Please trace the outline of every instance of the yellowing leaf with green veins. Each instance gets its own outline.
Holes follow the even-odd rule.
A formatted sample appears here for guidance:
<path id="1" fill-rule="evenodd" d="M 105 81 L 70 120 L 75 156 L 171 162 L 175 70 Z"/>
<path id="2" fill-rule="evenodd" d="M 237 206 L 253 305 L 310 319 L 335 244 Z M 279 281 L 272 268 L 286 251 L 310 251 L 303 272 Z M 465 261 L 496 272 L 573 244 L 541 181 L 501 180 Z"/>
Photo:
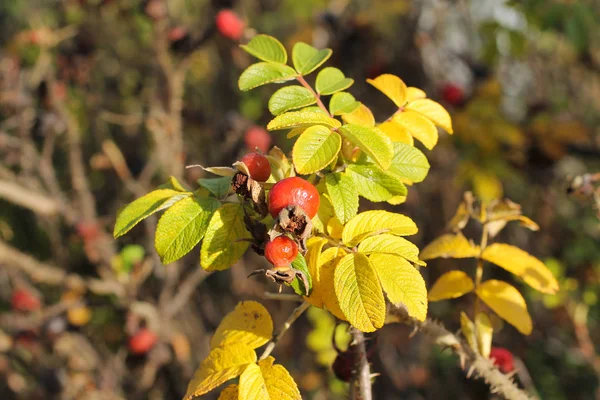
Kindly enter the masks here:
<path id="1" fill-rule="evenodd" d="M 420 321 L 424 321 L 426 317 L 428 305 L 427 300 L 427 292 L 425 282 L 420 273 L 407 261 L 401 257 L 382 254 L 372 254 L 369 258 L 377 273 L 382 286 L 389 300 L 397 307 L 404 307 L 410 316 Z"/>
<path id="2" fill-rule="evenodd" d="M 406 101 L 409 102 L 419 99 L 423 99 L 427 97 L 426 93 L 422 90 L 418 88 L 414 87 L 409 87 L 407 88 L 406 97 Z"/>
<path id="3" fill-rule="evenodd" d="M 239 376 L 249 365 L 253 365 L 257 359 L 255 351 L 245 344 L 231 344 L 225 347 L 218 347 L 212 350 L 194 374 L 189 384 L 183 400 L 190 400 L 194 397 L 200 396 L 212 390 L 226 382 Z"/>
<path id="4" fill-rule="evenodd" d="M 228 386 L 220 393 L 218 400 L 238 400 L 239 394 L 239 388 L 237 384 L 232 384 Z"/>
<path id="5" fill-rule="evenodd" d="M 446 234 L 437 238 L 423 249 L 421 253 L 421 259 L 426 260 L 437 258 L 467 258 L 478 257 L 480 252 L 480 248 L 468 240 L 461 232 L 454 234 Z"/>
<path id="6" fill-rule="evenodd" d="M 260 34 L 253 37 L 248 44 L 239 46 L 250 54 L 263 61 L 286 64 L 287 60 L 287 53 L 282 43 L 274 37 L 264 34 Z"/>
<path id="7" fill-rule="evenodd" d="M 529 335 L 532 330 L 532 321 L 527 309 L 526 303 L 520 292 L 516 288 L 505 282 L 497 280 L 489 280 L 482 283 L 476 291 L 477 296 L 497 314 L 503 319 L 525 335 Z"/>
<path id="8" fill-rule="evenodd" d="M 332 115 L 339 115 L 351 113 L 358 109 L 361 105 L 361 103 L 355 100 L 354 96 L 347 92 L 338 92 L 333 95 L 330 100 L 329 105 L 329 110 Z"/>
<path id="9" fill-rule="evenodd" d="M 359 125 L 367 127 L 375 127 L 375 119 L 372 112 L 368 107 L 361 103 L 359 107 L 355 110 L 350 113 L 344 114 L 342 116 L 343 121 L 347 124 L 352 124 Z"/>
<path id="10" fill-rule="evenodd" d="M 389 98 L 399 107 L 403 107 L 406 103 L 407 87 L 405 83 L 397 76 L 389 74 L 383 74 L 374 79 L 367 79 L 367 82 L 375 87 Z"/>
<path id="11" fill-rule="evenodd" d="M 343 224 L 347 222 L 357 214 L 359 203 L 359 197 L 354 180 L 349 176 L 346 173 L 335 173 L 327 174 L 325 179 L 326 183 L 327 192 L 330 196 L 335 213 L 339 221 Z"/>
<path id="12" fill-rule="evenodd" d="M 305 297 L 305 300 L 316 307 L 328 309 L 333 315 L 342 320 L 346 320 L 345 314 L 341 311 L 338 298 L 336 297 L 334 285 L 334 275 L 338 262 L 347 254 L 341 249 L 333 247 L 327 249 L 321 253 L 314 264 L 309 263 L 309 270 L 313 280 L 313 289 L 309 297 Z"/>
<path id="13" fill-rule="evenodd" d="M 226 315 L 219 325 L 210 342 L 211 348 L 233 344 L 244 344 L 253 349 L 255 349 L 267 343 L 272 338 L 273 332 L 273 323 L 270 314 L 263 305 L 255 301 L 242 301 L 237 304 L 234 310 Z"/>
<path id="14" fill-rule="evenodd" d="M 342 71 L 333 67 L 327 67 L 322 69 L 317 76 L 315 84 L 316 91 L 321 95 L 330 95 L 337 92 L 345 90 L 351 86 L 354 82 L 354 80 L 346 77 Z"/>
<path id="15" fill-rule="evenodd" d="M 393 117 L 393 121 L 401 125 L 415 138 L 423 143 L 427 149 L 431 150 L 437 143 L 438 139 L 438 131 L 434 123 L 422 115 L 414 111 L 407 110 L 398 114 Z"/>
<path id="16" fill-rule="evenodd" d="M 204 236 L 213 213 L 219 208 L 220 204 L 218 200 L 209 197 L 201 198 L 194 196 L 190 196 L 176 203 L 165 212 L 160 218 L 156 227 L 155 242 L 155 247 L 162 263 L 167 264 L 177 260 L 189 252 L 201 241 Z"/>
<path id="17" fill-rule="evenodd" d="M 418 247 L 404 238 L 385 233 L 366 238 L 359 243 L 358 250 L 360 253 L 371 254 L 375 253 L 401 256 L 409 261 L 424 266 L 427 265 L 418 258 L 419 251 Z"/>
<path id="18" fill-rule="evenodd" d="M 397 142 L 406 144 L 412 146 L 414 143 L 414 139 L 406 129 L 401 125 L 391 120 L 376 126 L 389 137 L 392 142 Z"/>
<path id="19" fill-rule="evenodd" d="M 409 102 L 404 109 L 415 111 L 430 119 L 434 124 L 440 127 L 450 134 L 453 134 L 452 122 L 449 114 L 443 106 L 433 100 L 427 99 L 420 99 Z"/>
<path id="20" fill-rule="evenodd" d="M 418 231 L 416 224 L 408 217 L 404 215 L 381 210 L 373 210 L 360 213 L 349 221 L 344 227 L 342 238 L 343 243 L 349 247 L 353 247 L 369 235 L 377 233 L 388 233 L 403 236 L 416 234 Z"/>
<path id="21" fill-rule="evenodd" d="M 250 364 L 244 371 L 240 377 L 238 391 L 240 400 L 301 400 L 301 395 L 295 382 L 287 370 L 282 365 L 274 365 L 274 358 L 270 356 L 265 359 L 258 362 L 258 364 Z"/>
<path id="22" fill-rule="evenodd" d="M 392 143 L 387 135 L 377 128 L 373 127 L 369 127 L 353 124 L 347 124 L 342 126 L 339 130 L 341 134 L 376 162 L 382 169 L 387 170 L 391 163 L 393 156 L 393 148 Z"/>
<path id="23" fill-rule="evenodd" d="M 238 86 L 241 91 L 246 91 L 270 83 L 280 83 L 295 79 L 297 75 L 296 71 L 292 68 L 284 64 L 265 62 L 260 62 L 249 66 L 245 71 L 243 71 L 238 80 Z"/>
<path id="24" fill-rule="evenodd" d="M 274 115 L 278 115 L 284 112 L 291 110 L 308 106 L 316 103 L 316 99 L 311 91 L 301 86 L 295 85 L 286 86 L 277 90 L 270 98 L 268 104 L 269 111 Z"/>
<path id="25" fill-rule="evenodd" d="M 494 243 L 487 247 L 482 254 L 482 258 L 499 266 L 523 279 L 529 286 L 543 293 L 554 294 L 559 290 L 559 285 L 552 273 L 545 264 L 525 251 L 511 245 L 499 243 Z"/>
<path id="26" fill-rule="evenodd" d="M 418 149 L 412 146 L 400 143 L 393 143 L 394 153 L 391 164 L 387 172 L 400 178 L 408 180 L 412 182 L 420 182 L 424 180 L 427 175 L 430 168 L 430 165 L 425 155 Z"/>
<path id="27" fill-rule="evenodd" d="M 452 271 L 449 271 L 440 276 L 433 286 L 429 291 L 429 296 L 428 294 L 429 301 L 433 302 L 448 299 L 452 299 L 460 297 L 474 290 L 474 282 L 465 272 L 457 270 Z"/>
<path id="28" fill-rule="evenodd" d="M 302 42 L 297 42 L 294 46 L 292 52 L 292 59 L 294 67 L 301 75 L 305 75 L 309 74 L 318 68 L 329 59 L 332 53 L 332 49 L 324 49 L 320 50 L 315 48 L 314 47 Z"/>
<path id="29" fill-rule="evenodd" d="M 307 175 L 319 171 L 329 165 L 337 155 L 341 147 L 341 136 L 326 126 L 316 125 L 308 128 L 302 133 L 295 143 L 293 148 L 292 155 L 294 166 L 299 174 Z"/>
<path id="30" fill-rule="evenodd" d="M 402 184 L 398 178 L 391 174 L 383 171 L 377 166 L 373 164 L 350 164 L 346 169 L 346 174 L 352 178 L 357 188 L 359 195 L 371 201 L 376 202 L 386 201 L 398 195 L 403 196 L 407 195 L 407 190 L 404 184 Z"/>
<path id="31" fill-rule="evenodd" d="M 337 217 L 333 216 L 327 223 L 326 228 L 326 233 L 333 239 L 340 239 L 343 230 L 343 226 Z"/>
<path id="32" fill-rule="evenodd" d="M 478 313 L 475 319 L 475 323 L 477 335 L 477 341 L 480 354 L 485 358 L 489 358 L 491 350 L 492 344 L 493 331 L 493 327 L 489 318 L 487 314 L 483 313 Z"/>
<path id="33" fill-rule="evenodd" d="M 173 206 L 177 202 L 186 198 L 193 194 L 189 192 L 182 192 L 171 189 L 157 189 L 126 205 L 119 213 L 116 220 L 113 233 L 114 238 L 118 238 L 126 233 L 144 219 L 157 212 Z"/>
<path id="34" fill-rule="evenodd" d="M 358 329 L 364 332 L 372 332 L 382 327 L 385 321 L 386 305 L 379 279 L 373 266 L 366 255 L 360 253 L 344 255 L 335 269 L 334 278 L 335 293 L 339 301 L 340 307 L 349 322 Z"/>
<path id="35" fill-rule="evenodd" d="M 323 125 L 332 128 L 338 128 L 342 125 L 339 121 L 320 112 L 310 111 L 292 111 L 279 115 L 269 122 L 267 126 L 267 130 L 274 130 L 287 129 L 299 127 L 306 127 L 314 125 Z"/>
<path id="36" fill-rule="evenodd" d="M 242 205 L 230 203 L 225 204 L 214 213 L 209 223 L 201 248 L 201 267 L 208 271 L 224 270 L 230 267 L 242 256 L 249 246 L 248 242 L 243 240 L 251 238 L 250 234 L 246 229 L 243 219 L 244 213 Z"/>
<path id="37" fill-rule="evenodd" d="M 334 216 L 334 210 L 329 199 L 327 194 L 321 192 L 320 197 L 320 205 L 316 216 L 312 220 L 313 226 L 318 232 L 325 233 L 327 224 L 329 220 Z"/>

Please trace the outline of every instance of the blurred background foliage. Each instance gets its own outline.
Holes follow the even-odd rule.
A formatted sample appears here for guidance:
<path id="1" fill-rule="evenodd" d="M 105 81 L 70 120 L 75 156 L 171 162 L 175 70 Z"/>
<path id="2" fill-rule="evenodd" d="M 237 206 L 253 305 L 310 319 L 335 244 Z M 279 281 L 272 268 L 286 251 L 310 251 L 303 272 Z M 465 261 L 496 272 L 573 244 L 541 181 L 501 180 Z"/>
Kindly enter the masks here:
<path id="1" fill-rule="evenodd" d="M 495 346 L 507 347 L 517 359 L 517 379 L 526 390 L 545 399 L 599 399 L 600 359 L 596 349 L 600 339 L 600 225 L 592 181 L 567 190 L 577 179 L 600 170 L 600 4 L 593 0 L 452 1 L 326 0 L 4 0 L 0 2 L 0 324 L 0 398 L 5 399 L 91 398 L 180 399 L 194 370 L 207 353 L 210 336 L 223 316 L 241 299 L 260 299 L 275 287 L 262 280 L 245 277 L 265 261 L 251 253 L 229 271 L 209 275 L 198 268 L 198 250 L 174 265 L 162 267 L 153 250 L 152 220 L 116 243 L 110 236 L 117 209 L 174 175 L 193 185 L 205 172 L 182 168 L 188 164 L 229 165 L 247 151 L 246 131 L 268 123 L 267 101 L 271 91 L 263 88 L 241 94 L 237 88 L 237 77 L 253 60 L 215 27 L 215 15 L 222 8 L 232 8 L 245 23 L 242 42 L 259 32 L 277 36 L 289 48 L 298 40 L 335 50 L 330 62 L 356 81 L 350 92 L 371 107 L 379 118 L 390 115 L 390 104 L 364 81 L 383 73 L 397 74 L 410 86 L 420 87 L 452 112 L 456 135 L 443 135 L 440 144 L 427 154 L 432 167 L 426 181 L 410 189 L 406 203 L 392 208 L 413 217 L 421 229 L 416 241 L 420 248 L 442 233 L 467 189 L 485 201 L 505 196 L 522 205 L 524 212 L 542 227 L 536 234 L 508 227 L 498 239 L 519 246 L 545 261 L 560 279 L 561 291 L 557 296 L 540 295 L 515 282 L 525 293 L 535 327 L 528 338 L 496 320 Z M 376 399 L 492 399 L 484 383 L 466 379 L 453 354 L 434 347 L 402 325 L 389 325 L 372 337 Z M 346 386 L 329 368 L 337 354 L 334 344 L 344 349 L 349 340 L 342 327 L 337 327 L 332 316 L 315 309 L 300 319 L 275 350 L 275 357 L 293 373 L 306 399 L 344 399 Z M 457 331 L 460 310 L 471 310 L 472 296 L 430 305 L 430 315 Z M 128 355 L 127 339 L 146 327 L 158 335 L 158 342 L 147 355 Z M 421 270 L 429 285 L 446 270 L 469 267 L 469 261 L 439 260 Z M 16 309 L 14 293 L 20 288 L 34 294 L 41 304 L 33 314 Z M 294 303 L 264 300 L 279 326 L 294 308 Z M 515 279 L 499 268 L 487 269 L 488 278 Z M 286 135 L 275 132 L 271 142 L 289 151 Z"/>

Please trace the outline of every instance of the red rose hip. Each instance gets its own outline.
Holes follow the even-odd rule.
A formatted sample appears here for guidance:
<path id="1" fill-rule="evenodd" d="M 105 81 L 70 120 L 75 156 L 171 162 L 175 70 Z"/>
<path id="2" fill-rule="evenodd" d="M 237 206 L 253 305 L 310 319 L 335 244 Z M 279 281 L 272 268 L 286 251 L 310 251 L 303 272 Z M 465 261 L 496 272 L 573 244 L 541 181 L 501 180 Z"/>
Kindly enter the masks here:
<path id="1" fill-rule="evenodd" d="M 218 31 L 224 36 L 230 39 L 238 41 L 242 36 L 244 28 L 244 23 L 237 14 L 230 10 L 221 10 L 217 15 L 215 20 Z"/>
<path id="2" fill-rule="evenodd" d="M 500 369 L 500 371 L 506 374 L 514 370 L 514 361 L 512 353 L 508 350 L 504 348 L 500 347 L 492 347 L 490 354 L 490 358 L 495 365 Z"/>
<path id="3" fill-rule="evenodd" d="M 271 172 L 271 168 L 268 159 L 263 155 L 259 153 L 249 153 L 244 156 L 241 161 L 246 165 L 249 171 L 251 178 L 257 181 L 261 182 L 265 182 L 270 176 Z"/>
<path id="4" fill-rule="evenodd" d="M 11 299 L 11 303 L 13 310 L 17 311 L 26 312 L 36 311 L 36 310 L 40 309 L 41 305 L 39 298 L 30 292 L 24 289 L 16 289 L 13 293 Z"/>
<path id="5" fill-rule="evenodd" d="M 245 143 L 249 151 L 254 151 L 256 148 L 266 154 L 269 151 L 271 144 L 272 139 L 269 133 L 263 128 L 259 126 L 251 126 L 246 132 L 244 138 Z"/>
<path id="6" fill-rule="evenodd" d="M 279 236 L 265 244 L 265 256 L 268 261 L 276 267 L 283 267 L 291 265 L 298 253 L 298 244 L 287 236 Z"/>
<path id="7" fill-rule="evenodd" d="M 136 355 L 140 355 L 145 354 L 152 349 L 158 340 L 158 336 L 153 332 L 146 328 L 142 328 L 129 339 L 128 346 L 131 353 Z"/>
<path id="8" fill-rule="evenodd" d="M 298 177 L 289 177 L 278 182 L 274 185 L 269 193 L 268 202 L 269 200 L 269 212 L 275 219 L 281 211 L 281 210 L 289 206 L 296 205 L 303 209 L 307 216 L 312 219 L 317 214 L 320 202 L 319 194 L 315 186 L 303 179 Z"/>
<path id="9" fill-rule="evenodd" d="M 442 93 L 442 97 L 444 101 L 452 105 L 456 106 L 461 104 L 464 99 L 464 95 L 463 91 L 460 87 L 452 83 L 448 83 L 443 86 Z"/>

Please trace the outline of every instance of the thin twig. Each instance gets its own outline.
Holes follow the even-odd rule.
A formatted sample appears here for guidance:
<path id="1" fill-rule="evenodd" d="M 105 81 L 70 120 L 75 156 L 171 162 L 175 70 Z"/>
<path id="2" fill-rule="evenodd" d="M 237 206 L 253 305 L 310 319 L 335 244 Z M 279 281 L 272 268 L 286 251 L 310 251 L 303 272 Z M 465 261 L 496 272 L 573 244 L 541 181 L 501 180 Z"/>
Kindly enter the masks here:
<path id="1" fill-rule="evenodd" d="M 371 376 L 369 363 L 367 358 L 364 334 L 359 330 L 353 327 L 351 329 L 351 333 L 354 339 L 353 342 L 356 349 L 356 368 L 353 379 L 352 386 L 352 400 L 372 400 Z"/>
<path id="2" fill-rule="evenodd" d="M 325 106 L 322 101 L 319 94 L 317 94 L 311 86 L 306 81 L 303 76 L 299 76 L 296 78 L 301 85 L 307 89 L 312 93 L 316 100 L 317 105 L 329 116 L 332 117 L 332 116 L 329 111 Z"/>
<path id="3" fill-rule="evenodd" d="M 56 215 L 59 210 L 59 205 L 45 194 L 28 189 L 16 183 L 4 180 L 0 180 L 0 197 L 12 203 L 29 209 L 41 216 L 47 217 Z"/>
<path id="4" fill-rule="evenodd" d="M 271 341 L 267 346 L 264 351 L 259 360 L 264 360 L 271 354 L 274 349 L 276 344 L 291 326 L 303 313 L 311 305 L 305 301 L 294 310 L 288 319 L 284 324 L 278 333 L 274 335 Z"/>

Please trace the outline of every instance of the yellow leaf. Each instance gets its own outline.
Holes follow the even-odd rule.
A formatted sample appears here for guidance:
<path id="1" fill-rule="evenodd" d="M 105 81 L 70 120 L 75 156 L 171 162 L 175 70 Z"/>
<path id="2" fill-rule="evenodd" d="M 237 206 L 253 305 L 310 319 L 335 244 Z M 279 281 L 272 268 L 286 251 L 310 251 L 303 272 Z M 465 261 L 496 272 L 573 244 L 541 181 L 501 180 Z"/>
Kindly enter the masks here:
<path id="1" fill-rule="evenodd" d="M 403 238 L 389 234 L 381 234 L 376 236 L 372 236 L 365 239 L 359 244 L 358 251 L 361 253 L 369 254 L 374 253 L 387 254 L 400 256 L 416 264 L 424 266 L 427 265 L 419 259 L 419 249 L 414 244 Z"/>
<path id="2" fill-rule="evenodd" d="M 274 357 L 269 357 L 256 364 L 249 364 L 240 377 L 238 391 L 240 400 L 269 400 L 273 399 L 290 400 L 300 400 L 301 396 L 297 386 L 290 374 L 282 365 L 273 365 Z"/>
<path id="3" fill-rule="evenodd" d="M 325 233 L 326 231 L 327 222 L 334 216 L 334 210 L 328 195 L 320 193 L 320 205 L 316 216 L 312 220 L 313 225 L 315 229 L 319 232 Z"/>
<path id="4" fill-rule="evenodd" d="M 237 343 L 246 345 L 253 349 L 257 348 L 265 344 L 271 339 L 273 332 L 273 323 L 270 314 L 263 305 L 255 301 L 244 301 L 238 303 L 234 310 L 225 316 L 218 327 L 210 342 L 211 348 Z"/>
<path id="5" fill-rule="evenodd" d="M 194 374 L 188 386 L 184 400 L 189 400 L 196 396 L 199 396 L 212 390 L 231 379 L 234 379 L 244 371 L 248 365 L 255 363 L 257 358 L 254 350 L 245 344 L 231 344 L 226 347 L 218 347 L 212 350 Z"/>
<path id="6" fill-rule="evenodd" d="M 434 123 L 419 113 L 409 110 L 394 115 L 393 120 L 402 126 L 415 138 L 422 142 L 429 151 L 437 144 L 438 138 L 438 131 Z"/>
<path id="7" fill-rule="evenodd" d="M 483 313 L 478 313 L 475 319 L 475 323 L 477 335 L 477 341 L 480 354 L 488 359 L 490 354 L 492 345 L 493 329 L 491 322 L 487 314 Z"/>
<path id="8" fill-rule="evenodd" d="M 533 288 L 543 293 L 550 294 L 555 294 L 559 289 L 559 285 L 552 273 L 543 262 L 524 251 L 516 247 L 507 244 L 495 243 L 486 248 L 482 254 L 482 258 L 503 268 L 523 279 L 529 285 Z"/>
<path id="9" fill-rule="evenodd" d="M 420 321 L 424 321 L 426 317 L 428 305 L 427 300 L 427 292 L 424 280 L 420 273 L 407 261 L 400 257 L 381 254 L 372 254 L 369 258 L 375 269 L 379 277 L 379 279 L 388 298 L 396 307 L 400 307 L 404 306 L 410 316 Z"/>
<path id="10" fill-rule="evenodd" d="M 433 302 L 447 299 L 451 299 L 460 297 L 467 293 L 471 292 L 474 288 L 474 282 L 464 271 L 454 270 L 445 273 L 441 276 L 438 279 L 429 292 L 429 301 Z"/>
<path id="11" fill-rule="evenodd" d="M 399 124 L 393 121 L 388 121 L 379 125 L 378 128 L 382 131 L 389 137 L 392 142 L 397 142 L 404 143 L 410 145 L 414 145 L 414 139 L 406 129 L 406 128 Z"/>
<path id="12" fill-rule="evenodd" d="M 480 252 L 480 248 L 468 240 L 461 232 L 454 234 L 446 234 L 439 237 L 425 247 L 421 253 L 421 259 L 426 260 L 437 258 L 466 258 L 477 257 Z"/>
<path id="13" fill-rule="evenodd" d="M 220 393 L 218 400 L 238 400 L 239 393 L 238 386 L 237 384 L 232 384 L 228 386 Z"/>
<path id="14" fill-rule="evenodd" d="M 367 79 L 367 82 L 372 85 L 387 96 L 389 98 L 399 107 L 403 107 L 406 103 L 407 91 L 407 86 L 399 77 L 389 74 L 383 74 L 374 79 Z"/>
<path id="15" fill-rule="evenodd" d="M 423 99 L 427 97 L 425 92 L 422 90 L 418 88 L 414 87 L 408 87 L 407 89 L 407 93 L 406 98 L 407 102 L 411 102 L 418 99 Z"/>
<path id="16" fill-rule="evenodd" d="M 72 308 L 67 311 L 67 319 L 70 324 L 76 326 L 83 326 L 87 324 L 91 320 L 92 316 L 92 312 L 90 308 L 84 306 L 82 307 L 78 307 Z"/>
<path id="17" fill-rule="evenodd" d="M 340 239 L 342 236 L 343 229 L 344 227 L 341 223 L 337 217 L 334 217 L 329 219 L 326 226 L 326 230 L 329 236 L 334 239 Z"/>
<path id="18" fill-rule="evenodd" d="M 310 273 L 314 281 L 314 276 L 318 274 L 319 262 L 319 258 L 321 254 L 323 246 L 327 243 L 327 239 L 320 237 L 316 236 L 312 236 L 307 240 L 306 245 L 307 251 L 305 255 L 305 259 Z"/>
<path id="19" fill-rule="evenodd" d="M 334 273 L 334 283 L 335 293 L 339 301 L 340 307 L 344 314 L 352 325 L 363 332 L 372 332 L 383 326 L 385 320 L 386 306 L 380 282 L 373 266 L 365 254 L 358 253 L 345 255 L 338 264 Z"/>
<path id="20" fill-rule="evenodd" d="M 470 347 L 474 352 L 478 352 L 477 340 L 475 336 L 475 330 L 473 322 L 469 318 L 465 313 L 461 311 L 460 322 L 461 320 L 461 329 L 462 333 Z"/>
<path id="21" fill-rule="evenodd" d="M 448 228 L 455 232 L 461 231 L 467 224 L 473 212 L 473 203 L 475 200 L 471 192 L 465 192 L 463 201 L 459 205 L 454 215 L 451 219 L 447 224 Z"/>
<path id="22" fill-rule="evenodd" d="M 428 99 L 418 99 L 407 104 L 405 109 L 415 111 L 430 119 L 433 123 L 451 134 L 453 133 L 452 123 L 450 115 L 444 107 L 435 101 Z"/>
<path id="23" fill-rule="evenodd" d="M 361 104 L 357 109 L 350 113 L 344 114 L 342 116 L 343 121 L 347 124 L 356 124 L 368 127 L 375 127 L 375 119 L 370 109 L 361 103 Z"/>
<path id="24" fill-rule="evenodd" d="M 374 210 L 361 213 L 351 219 L 344 227 L 342 238 L 343 243 L 350 247 L 354 246 L 363 239 L 369 235 L 378 232 L 382 233 L 387 232 L 396 235 L 402 236 L 415 234 L 418 230 L 416 224 L 408 217 L 404 215 L 378 210 Z"/>
<path id="25" fill-rule="evenodd" d="M 309 264 L 309 271 L 311 275 L 313 283 L 313 288 L 309 297 L 305 297 L 305 300 L 316 307 L 325 308 L 338 318 L 345 321 L 346 319 L 339 306 L 339 302 L 335 294 L 334 283 L 334 274 L 336 266 L 346 253 L 342 249 L 331 247 L 322 252 L 318 258 L 318 265 L 313 265 Z"/>
<path id="26" fill-rule="evenodd" d="M 479 298 L 503 319 L 512 325 L 525 335 L 529 335 L 532 330 L 532 320 L 527 310 L 527 306 L 523 297 L 517 289 L 505 282 L 496 280 L 488 280 L 480 285 L 476 292 Z"/>

